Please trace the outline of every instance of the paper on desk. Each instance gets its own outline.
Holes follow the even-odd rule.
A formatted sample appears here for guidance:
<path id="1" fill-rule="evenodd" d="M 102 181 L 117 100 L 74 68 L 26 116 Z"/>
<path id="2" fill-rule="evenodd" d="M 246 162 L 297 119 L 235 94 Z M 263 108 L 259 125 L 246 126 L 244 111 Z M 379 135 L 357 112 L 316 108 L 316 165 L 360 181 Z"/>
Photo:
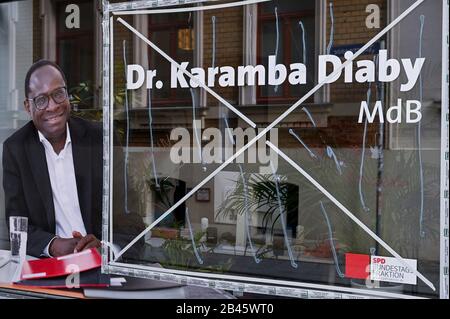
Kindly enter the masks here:
<path id="1" fill-rule="evenodd" d="M 125 282 L 126 284 L 126 279 L 122 277 L 117 277 L 119 278 L 111 278 L 110 281 L 110 286 L 122 286 Z"/>

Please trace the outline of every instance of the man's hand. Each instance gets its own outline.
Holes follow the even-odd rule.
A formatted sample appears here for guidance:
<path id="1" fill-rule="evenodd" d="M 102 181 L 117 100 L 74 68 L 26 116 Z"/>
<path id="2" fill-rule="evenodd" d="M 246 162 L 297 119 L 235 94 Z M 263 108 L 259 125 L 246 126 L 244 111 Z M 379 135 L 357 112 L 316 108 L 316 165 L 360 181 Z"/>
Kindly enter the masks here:
<path id="1" fill-rule="evenodd" d="M 84 250 L 92 248 L 99 248 L 101 247 L 101 243 L 94 235 L 90 234 L 87 235 L 83 237 L 81 233 L 74 231 L 72 234 L 74 238 L 79 240 L 75 247 L 74 248 L 73 252 L 76 253 L 81 251 Z"/>
<path id="2" fill-rule="evenodd" d="M 72 254 L 75 248 L 81 239 L 77 238 L 55 238 L 51 243 L 50 247 L 49 248 L 49 252 L 52 257 L 57 257 Z"/>

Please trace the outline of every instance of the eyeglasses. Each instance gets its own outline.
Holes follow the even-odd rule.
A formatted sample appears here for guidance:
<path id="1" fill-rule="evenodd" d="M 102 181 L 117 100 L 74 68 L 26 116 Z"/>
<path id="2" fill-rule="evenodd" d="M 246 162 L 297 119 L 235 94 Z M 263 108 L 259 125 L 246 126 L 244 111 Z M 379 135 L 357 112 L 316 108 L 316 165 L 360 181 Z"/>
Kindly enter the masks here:
<path id="1" fill-rule="evenodd" d="M 28 100 L 32 100 L 35 106 L 38 110 L 44 110 L 48 107 L 49 101 L 49 97 L 51 97 L 56 104 L 60 104 L 62 103 L 68 98 L 67 91 L 66 87 L 61 87 L 56 89 L 48 94 L 43 94 Z"/>

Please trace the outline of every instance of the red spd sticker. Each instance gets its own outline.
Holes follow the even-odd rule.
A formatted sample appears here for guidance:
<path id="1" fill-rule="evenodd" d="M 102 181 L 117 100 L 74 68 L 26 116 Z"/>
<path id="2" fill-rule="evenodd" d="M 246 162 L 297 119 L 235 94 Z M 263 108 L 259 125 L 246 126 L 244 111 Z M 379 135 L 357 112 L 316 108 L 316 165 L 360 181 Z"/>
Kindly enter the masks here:
<path id="1" fill-rule="evenodd" d="M 345 256 L 345 277 L 349 278 L 360 279 L 367 279 L 370 275 L 369 268 L 370 260 L 370 255 L 346 253 Z"/>

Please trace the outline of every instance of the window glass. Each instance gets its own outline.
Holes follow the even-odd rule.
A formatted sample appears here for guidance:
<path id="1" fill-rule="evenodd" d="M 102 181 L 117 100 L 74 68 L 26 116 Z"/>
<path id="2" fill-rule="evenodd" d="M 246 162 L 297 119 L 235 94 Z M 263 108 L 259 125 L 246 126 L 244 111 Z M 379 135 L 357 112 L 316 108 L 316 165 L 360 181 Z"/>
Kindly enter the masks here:
<path id="1" fill-rule="evenodd" d="M 375 37 L 380 30 L 368 28 L 360 6 L 350 7 L 343 2 L 333 2 L 333 10 L 326 9 L 326 17 L 316 13 L 316 1 L 272 1 L 252 8 L 232 7 L 183 15 L 167 13 L 150 17 L 149 37 L 165 54 L 148 49 L 149 68 L 157 72 L 152 81 L 162 81 L 163 87 L 148 89 L 148 76 L 128 90 L 129 101 L 115 102 L 112 131 L 117 138 L 109 155 L 114 163 L 109 195 L 114 199 L 110 211 L 113 222 L 116 215 L 133 222 L 126 241 L 122 228 L 114 228 L 108 239 L 122 247 L 122 265 L 112 264 L 113 271 L 152 277 L 157 262 L 174 275 L 204 277 L 212 285 L 221 285 L 220 280 L 230 280 L 240 286 L 244 282 L 273 286 L 264 292 L 274 295 L 274 286 L 307 289 L 295 291 L 299 297 L 342 297 L 347 290 L 357 294 L 397 292 L 397 297 L 407 295 L 437 298 L 440 294 L 430 287 L 439 287 L 440 176 L 441 140 L 436 134 L 441 114 L 438 99 L 431 99 L 440 80 L 425 70 L 442 69 L 440 32 L 441 4 L 430 2 L 399 24 L 400 39 L 393 32 L 380 39 L 353 61 L 353 69 L 348 68 L 305 101 L 298 102 L 325 78 L 319 71 L 330 74 L 345 62 L 344 52 L 356 52 Z M 402 63 L 407 60 L 414 64 L 421 54 L 425 59 L 422 87 L 418 79 L 403 94 L 399 88 L 409 80 Z M 425 101 L 420 125 L 411 118 L 406 122 L 406 101 L 419 100 Z M 381 75 L 388 59 L 397 61 L 403 69 L 396 79 L 384 80 Z M 384 262 L 389 268 L 404 263 L 397 256 L 407 259 L 417 273 L 409 277 L 408 271 L 383 272 Z M 124 70 L 122 41 L 114 43 L 115 70 Z M 401 97 L 403 122 L 397 126 L 390 109 Z M 113 96 L 126 86 L 125 73 L 115 72 Z M 167 56 L 182 64 L 198 81 L 172 68 Z M 119 22 L 113 24 L 117 35 L 132 34 L 126 26 Z M 305 283 L 323 285 L 331 294 L 324 294 L 305 287 Z M 368 288 L 371 273 L 380 285 L 375 291 Z M 372 120 L 364 108 L 367 102 L 371 112 L 379 106 L 380 111 Z M 387 4 L 380 7 L 383 13 L 380 28 L 386 27 Z M 429 25 L 420 32 L 421 15 L 425 15 Z M 367 76 L 364 65 L 374 68 L 375 77 Z M 148 71 L 138 60 L 130 57 L 130 62 L 142 67 L 141 73 Z M 406 136 L 410 138 L 410 147 L 398 147 Z M 269 67 L 269 57 L 275 56 L 276 65 Z M 200 18 L 203 24 L 189 24 Z M 349 16 L 355 21 L 348 29 Z M 125 50 L 132 57 L 131 46 Z M 198 65 L 191 65 L 194 56 Z"/>
<path id="2" fill-rule="evenodd" d="M 188 70 L 194 67 L 193 62 L 193 55 L 195 43 L 194 33 L 192 28 L 193 24 L 193 20 L 192 15 L 185 13 L 177 13 L 172 15 L 167 14 L 153 15 L 149 17 L 149 32 L 151 40 L 162 50 L 178 63 L 185 62 L 189 62 Z M 181 88 L 173 89 L 171 83 L 171 63 L 153 49 L 149 48 L 150 66 L 157 69 L 159 73 L 158 78 L 165 84 L 159 92 L 161 93 L 156 95 L 156 91 L 152 91 L 152 96 L 155 100 L 156 104 L 171 106 L 187 106 L 191 101 L 191 92 L 187 89 Z"/>
<path id="3" fill-rule="evenodd" d="M 95 16 L 95 1 L 75 1 L 81 11 L 80 29 L 67 29 L 65 8 L 73 1 L 52 1 L 45 9 L 38 0 L 0 3 L 0 58 L 0 151 L 5 140 L 31 120 L 23 108 L 25 74 L 31 64 L 47 55 L 54 57 L 65 73 L 76 114 L 102 120 L 102 107 L 110 104 L 104 132 L 102 170 L 90 172 L 104 182 L 95 189 L 105 197 L 92 214 L 103 226 L 103 240 L 118 246 L 121 257 L 114 262 L 111 254 L 105 266 L 113 273 L 175 281 L 239 291 L 306 298 L 387 297 L 440 297 L 445 250 L 440 243 L 446 228 L 441 222 L 448 213 L 448 198 L 440 198 L 447 188 L 445 170 L 448 165 L 448 137 L 442 123 L 448 120 L 448 101 L 442 101 L 442 1 L 424 1 L 333 79 L 303 101 L 303 97 L 345 60 L 345 52 L 356 52 L 412 5 L 410 0 L 375 1 L 380 8 L 380 28 L 367 25 L 365 5 L 350 5 L 345 1 L 272 1 L 244 6 L 224 6 L 218 9 L 120 17 L 159 48 L 151 47 L 114 16 L 111 73 L 112 84 L 100 99 L 94 97 L 94 77 L 100 86 L 105 73 L 101 62 L 105 43 L 95 43 L 95 34 L 101 35 L 101 15 Z M 0 188 L 0 249 L 10 249 L 5 221 L 5 192 Z M 387 79 L 382 77 L 392 63 L 398 63 L 400 72 Z M 178 70 L 173 59 L 197 80 Z M 420 69 L 419 76 L 410 73 L 412 65 Z M 54 27 L 46 35 L 43 25 Z M 409 269 L 397 257 L 406 259 Z M 97 107 L 95 114 L 88 110 Z"/>
<path id="4" fill-rule="evenodd" d="M 265 66 L 268 74 L 269 56 L 275 56 L 275 62 L 272 68 L 279 63 L 286 65 L 289 72 L 291 64 L 303 64 L 300 67 L 303 73 L 302 85 L 297 84 L 297 82 L 293 84 L 287 81 L 281 85 L 271 85 L 270 83 L 262 87 L 258 91 L 258 99 L 260 103 L 275 104 L 286 104 L 305 94 L 312 88 L 311 84 L 315 77 L 316 68 L 315 67 L 316 45 L 317 41 L 315 32 L 314 5 L 314 1 L 302 1 L 296 2 L 283 1 L 275 3 L 263 4 L 259 6 L 258 19 L 258 38 L 259 44 L 258 58 L 259 62 Z"/>
<path id="5" fill-rule="evenodd" d="M 66 14 L 66 8 L 74 2 L 56 2 L 56 16 L 58 20 L 56 39 L 56 45 L 57 61 L 65 72 L 69 92 L 72 98 L 72 102 L 76 109 L 91 109 L 96 108 L 94 97 L 94 76 L 95 72 L 94 67 L 95 56 L 94 35 L 94 27 L 95 23 L 94 16 L 94 2 L 89 1 L 86 1 L 75 4 L 79 7 L 79 16 L 80 24 L 79 28 L 69 28 L 67 23 L 72 21 L 70 18 L 71 11 Z"/>
<path id="6" fill-rule="evenodd" d="M 32 1 L 19 1 L 0 4 L 0 51 L 0 154 L 3 154 L 3 143 L 9 136 L 28 122 L 29 118 L 23 107 L 24 93 L 24 80 L 28 67 L 32 64 L 33 56 L 33 5 Z M 5 195 L 3 189 L 3 183 L 0 183 L 0 249 L 9 249 L 9 236 L 5 221 Z M 3 180 L 3 167 L 0 163 L 0 180 Z"/>

